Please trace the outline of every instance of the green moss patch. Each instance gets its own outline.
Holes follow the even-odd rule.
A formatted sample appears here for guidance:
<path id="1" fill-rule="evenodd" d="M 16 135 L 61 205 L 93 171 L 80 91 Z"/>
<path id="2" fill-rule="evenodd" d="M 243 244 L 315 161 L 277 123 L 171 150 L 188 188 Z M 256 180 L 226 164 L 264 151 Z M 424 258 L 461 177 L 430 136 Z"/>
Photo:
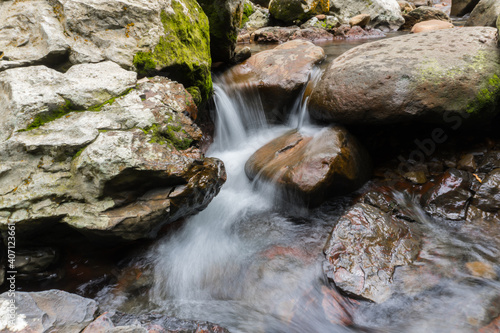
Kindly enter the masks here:
<path id="1" fill-rule="evenodd" d="M 471 114 L 476 114 L 481 111 L 490 109 L 495 107 L 500 97 L 500 78 L 496 74 L 491 78 L 489 79 L 486 87 L 480 90 L 476 97 L 476 99 L 468 104 L 466 111 Z"/>
<path id="2" fill-rule="evenodd" d="M 167 125 L 166 129 L 161 130 L 159 124 L 153 124 L 153 125 L 142 130 L 144 133 L 151 136 L 150 143 L 156 143 L 162 145 L 166 144 L 173 147 L 178 150 L 184 150 L 189 148 L 193 140 L 187 137 L 185 132 L 180 125 Z"/>
<path id="3" fill-rule="evenodd" d="M 254 8 L 248 3 L 245 3 L 244 5 L 242 19 L 241 18 L 240 28 L 244 28 L 242 27 L 249 21 L 249 17 L 255 12 Z"/>
<path id="4" fill-rule="evenodd" d="M 34 120 L 24 129 L 17 131 L 19 132 L 29 131 L 38 128 L 43 125 L 47 123 L 55 120 L 61 118 L 71 112 L 74 111 L 71 104 L 70 100 L 65 100 L 65 104 L 55 109 L 48 112 L 39 114 L 35 116 Z"/>
<path id="5" fill-rule="evenodd" d="M 195 0 L 183 0 L 190 14 L 184 14 L 185 7 L 176 0 L 172 0 L 172 7 L 175 13 L 161 12 L 161 19 L 165 34 L 160 40 L 153 51 L 147 52 L 138 52 L 134 57 L 133 62 L 139 73 L 146 76 L 161 73 L 187 86 L 194 86 L 198 87 L 204 100 L 208 99 L 212 92 L 210 47 L 209 26 L 208 19 Z"/>

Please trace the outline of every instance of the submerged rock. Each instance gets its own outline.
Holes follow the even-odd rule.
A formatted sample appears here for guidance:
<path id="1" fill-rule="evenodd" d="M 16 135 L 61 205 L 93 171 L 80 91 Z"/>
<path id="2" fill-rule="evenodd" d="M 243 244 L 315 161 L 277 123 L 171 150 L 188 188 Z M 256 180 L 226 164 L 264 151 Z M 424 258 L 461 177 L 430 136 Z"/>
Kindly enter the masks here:
<path id="1" fill-rule="evenodd" d="M 319 120 L 355 124 L 380 123 L 391 123 L 413 121 L 444 123 L 456 129 L 465 121 L 471 122 L 486 121 L 493 118 L 498 110 L 498 100 L 500 96 L 500 50 L 497 46 L 497 30 L 492 28 L 462 28 L 435 31 L 427 33 L 407 35 L 361 45 L 345 53 L 332 62 L 312 92 L 309 107 L 311 116 Z"/>
<path id="2" fill-rule="evenodd" d="M 257 87 L 262 99 L 267 116 L 271 119 L 282 118 L 284 113 L 282 110 L 291 104 L 295 102 L 295 98 L 299 95 L 303 88 L 309 80 L 310 74 L 314 66 L 323 60 L 325 56 L 324 50 L 320 47 L 316 46 L 310 42 L 302 40 L 294 40 L 278 46 L 272 50 L 264 51 L 254 55 L 240 65 L 236 66 L 232 69 L 234 77 L 235 84 L 246 83 Z"/>
<path id="3" fill-rule="evenodd" d="M 500 14 L 500 2 L 496 0 L 481 0 L 475 7 L 466 23 L 466 26 L 481 26 L 496 27 L 497 18 Z"/>
<path id="4" fill-rule="evenodd" d="M 141 80 L 136 86 L 135 73 L 125 71 L 117 66 L 122 76 L 107 75 L 103 78 L 95 72 L 107 64 L 84 65 L 86 70 L 79 72 L 77 67 L 64 75 L 41 66 L 7 70 L 1 74 L 4 86 L 9 87 L 9 95 L 3 97 L 10 114 L 8 119 L 16 119 L 9 137 L 3 137 L 0 143 L 0 158 L 3 162 L 0 173 L 0 226 L 5 227 L 8 222 L 16 224 L 18 230 L 34 231 L 48 223 L 65 223 L 86 234 L 129 240 L 155 236 L 160 226 L 204 208 L 217 193 L 225 178 L 222 162 L 213 158 L 205 158 L 196 145 L 203 134 L 189 116 L 196 117 L 196 107 L 192 98 L 182 85 L 161 77 Z M 70 81 L 73 76 L 86 85 L 81 90 L 79 85 Z M 111 78 L 122 83 L 114 90 Z"/>
<path id="5" fill-rule="evenodd" d="M 319 204 L 330 196 L 337 194 L 345 194 L 355 190 L 361 186 L 367 181 L 370 174 L 370 161 L 366 152 L 346 130 L 340 127 L 333 127 L 323 130 L 312 138 L 295 131 L 289 132 L 278 138 L 273 140 L 255 152 L 245 164 L 245 172 L 250 179 L 257 178 L 275 183 L 281 188 L 313 205 Z"/>
<path id="6" fill-rule="evenodd" d="M 12 296 L 7 292 L 0 295 L 0 311 L 2 319 L 0 322 L 0 331 L 7 333 L 22 332 L 42 333 L 49 332 L 79 333 L 93 320 L 97 310 L 97 303 L 93 300 L 59 290 L 50 290 L 39 292 L 24 292 L 16 291 Z M 15 304 L 16 309 L 14 312 L 15 317 L 11 323 L 10 318 L 9 311 L 12 300 L 15 300 Z"/>
<path id="7" fill-rule="evenodd" d="M 420 249 L 420 238 L 410 223 L 385 213 L 378 208 L 362 203 L 354 206 L 342 216 L 333 230 L 331 236 L 326 245 L 324 251 L 327 260 L 324 265 L 324 270 L 328 277 L 334 281 L 336 286 L 348 294 L 370 300 L 379 303 L 388 299 L 392 293 L 392 278 L 396 267 L 409 265 L 416 259 Z"/>

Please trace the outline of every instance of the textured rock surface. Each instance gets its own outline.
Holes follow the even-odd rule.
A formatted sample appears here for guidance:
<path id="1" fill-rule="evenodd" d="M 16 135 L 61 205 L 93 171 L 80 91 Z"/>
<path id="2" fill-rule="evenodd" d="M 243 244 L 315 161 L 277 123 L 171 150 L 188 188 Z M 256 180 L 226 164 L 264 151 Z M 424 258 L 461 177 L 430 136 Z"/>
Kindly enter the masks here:
<path id="1" fill-rule="evenodd" d="M 197 110 L 193 100 L 182 85 L 164 78 L 144 79 L 135 86 L 135 73 L 123 71 L 132 75 L 129 81 L 122 82 L 125 89 L 131 83 L 135 89 L 118 98 L 120 90 L 110 91 L 111 84 L 104 88 L 106 82 L 98 75 L 92 76 L 76 69 L 63 75 L 42 66 L 7 70 L 1 74 L 12 89 L 10 95 L 15 97 L 24 92 L 33 92 L 40 82 L 37 77 L 28 74 L 41 72 L 50 77 L 60 75 L 64 78 L 80 77 L 86 88 L 81 91 L 70 89 L 69 79 L 60 83 L 66 84 L 65 93 L 57 93 L 58 85 L 54 88 L 43 83 L 45 93 L 36 96 L 36 108 L 31 108 L 33 117 L 40 119 L 35 126 L 24 131 L 17 131 L 0 142 L 0 158 L 3 162 L 0 171 L 0 224 L 4 226 L 9 222 L 17 223 L 19 230 L 36 228 L 45 222 L 61 222 L 69 224 L 82 232 L 128 240 L 154 236 L 163 224 L 204 208 L 219 189 L 225 178 L 223 164 L 218 160 L 204 157 L 195 145 L 202 135 L 200 130 L 187 115 L 195 116 Z M 94 105 L 95 96 L 104 99 L 112 95 L 111 99 L 93 108 L 94 112 L 79 108 L 73 109 L 72 104 L 53 114 L 51 118 L 40 118 L 41 113 L 56 102 L 62 104 L 66 95 L 70 101 L 74 93 L 81 106 Z M 34 104 L 25 98 L 6 101 L 13 119 L 22 118 L 26 108 Z M 22 79 L 12 71 L 26 71 Z M 89 87 L 95 87 L 94 93 L 87 95 Z M 23 128 L 21 123 L 17 123 L 15 129 Z M 103 66 L 99 64 L 82 66 Z"/>
<path id="2" fill-rule="evenodd" d="M 496 0 L 481 0 L 475 7 L 466 23 L 466 26 L 483 26 L 496 27 L 496 23 L 497 19 L 500 14 L 500 2 Z"/>
<path id="3" fill-rule="evenodd" d="M 0 322 L 0 330 L 5 333 L 24 332 L 36 333 L 51 332 L 57 332 L 78 333 L 93 320 L 97 309 L 97 303 L 93 300 L 58 290 L 49 290 L 40 292 L 15 292 L 14 298 L 11 298 L 7 292 L 0 295 L 0 312 L 2 319 Z M 9 317 L 8 312 L 11 299 L 15 299 L 15 306 L 17 307 L 14 325 L 10 325 L 7 319 Z"/>
<path id="4" fill-rule="evenodd" d="M 236 84 L 245 82 L 257 87 L 262 98 L 266 111 L 271 118 L 279 118 L 282 114 L 282 110 L 287 105 L 294 102 L 294 96 L 297 96 L 308 81 L 310 73 L 314 66 L 324 59 L 325 54 L 323 49 L 309 42 L 302 40 L 295 40 L 283 44 L 271 50 L 261 52 L 253 56 L 243 63 L 233 68 L 234 81 Z"/>
<path id="5" fill-rule="evenodd" d="M 344 129 L 340 127 L 332 127 L 321 131 L 313 137 L 307 136 L 295 131 L 289 132 L 278 138 L 273 140 L 261 148 L 249 158 L 245 165 L 245 172 L 250 179 L 257 177 L 263 180 L 273 182 L 293 195 L 303 198 L 314 206 L 334 194 L 345 194 L 357 189 L 367 181 L 370 175 L 370 168 L 371 164 L 368 155 L 352 136 Z"/>
<path id="6" fill-rule="evenodd" d="M 471 13 L 474 8 L 479 2 L 479 0 L 454 0 L 452 1 L 451 14 L 453 16 L 462 16 L 468 13 Z"/>
<path id="7" fill-rule="evenodd" d="M 329 1 L 307 0 L 271 0 L 269 4 L 269 11 L 272 17 L 284 22 L 291 23 L 297 20 L 301 20 L 304 21 L 317 14 L 329 13 Z"/>
<path id="8" fill-rule="evenodd" d="M 451 22 L 450 17 L 443 12 L 435 8 L 423 6 L 416 9 L 404 15 L 405 23 L 401 26 L 401 30 L 411 30 L 414 25 L 421 22 L 432 20 L 438 20 L 452 23 Z"/>
<path id="9" fill-rule="evenodd" d="M 331 6 L 330 11 L 335 14 L 341 23 L 348 23 L 351 18 L 360 14 L 369 14 L 371 18 L 371 22 L 369 27 L 382 29 L 385 30 L 397 30 L 404 22 L 398 2 L 395 0 L 373 0 L 369 1 L 363 0 L 336 0 L 331 2 Z"/>
<path id="10" fill-rule="evenodd" d="M 500 169 L 495 169 L 487 175 L 483 182 L 477 191 L 475 196 L 473 200 L 473 204 L 477 207 L 487 212 L 495 213 L 500 211 Z"/>
<path id="11" fill-rule="evenodd" d="M 199 3 L 208 17 L 210 24 L 210 47 L 212 58 L 214 62 L 220 61 L 224 62 L 228 62 L 234 55 L 238 31 L 242 17 L 244 0 L 198 0 Z"/>
<path id="12" fill-rule="evenodd" d="M 427 33 L 407 35 L 366 44 L 350 50 L 335 60 L 328 68 L 312 93 L 309 106 L 311 116 L 319 120 L 336 121 L 343 123 L 392 123 L 413 120 L 449 124 L 454 126 L 465 119 L 472 121 L 492 118 L 496 112 L 498 99 L 500 95 L 500 50 L 497 46 L 497 30 L 492 28 L 462 28 L 435 31 Z"/>
<path id="13" fill-rule="evenodd" d="M 416 258 L 419 252 L 420 244 L 419 236 L 412 228 L 410 223 L 386 214 L 378 208 L 365 204 L 357 204 L 342 216 L 333 230 L 324 250 L 327 260 L 324 265 L 324 269 L 328 277 L 334 281 L 337 287 L 349 294 L 367 299 L 378 303 L 386 300 L 390 297 L 392 292 L 391 288 L 392 278 L 396 267 L 410 265 Z"/>
<path id="14" fill-rule="evenodd" d="M 152 2 L 147 0 L 100 1 L 92 0 L 30 0 L 26 1 L 0 1 L 0 20 L 3 26 L 0 33 L 0 49 L 4 54 L 0 61 L 0 69 L 38 64 L 61 66 L 64 59 L 72 64 L 89 63 L 111 60 L 126 69 L 136 69 L 141 73 L 151 75 L 159 71 L 182 83 L 187 87 L 196 86 L 207 99 L 212 89 L 210 73 L 211 61 L 210 56 L 208 19 L 195 0 L 165 0 Z"/>

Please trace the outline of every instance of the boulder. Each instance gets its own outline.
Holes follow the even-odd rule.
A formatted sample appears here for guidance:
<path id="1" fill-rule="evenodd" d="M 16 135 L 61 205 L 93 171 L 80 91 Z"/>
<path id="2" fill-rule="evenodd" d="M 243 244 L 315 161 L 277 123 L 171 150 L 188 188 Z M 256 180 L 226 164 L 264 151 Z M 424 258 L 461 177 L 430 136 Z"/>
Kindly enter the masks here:
<path id="1" fill-rule="evenodd" d="M 455 28 L 453 24 L 449 22 L 438 20 L 428 20 L 430 21 L 426 21 L 420 22 L 414 25 L 411 30 L 412 33 L 417 33 L 428 32 L 438 30 Z"/>
<path id="2" fill-rule="evenodd" d="M 340 24 L 339 20 L 334 16 L 328 15 L 325 16 L 324 19 L 319 20 L 318 16 L 312 18 L 307 21 L 303 24 L 301 26 L 302 29 L 311 28 L 319 28 L 328 30 L 332 30 L 334 28 L 338 27 Z"/>
<path id="3" fill-rule="evenodd" d="M 51 66 L 55 66 L 62 62 L 67 61 L 70 50 L 70 43 L 65 35 L 62 27 L 51 5 L 46 0 L 36 0 L 32 1 L 0 1 L 0 71 L 9 68 L 41 64 L 45 64 Z"/>
<path id="4" fill-rule="evenodd" d="M 252 31 L 268 26 L 270 22 L 269 13 L 268 11 L 260 10 L 256 10 L 255 12 L 248 17 L 248 20 L 243 27 L 249 31 Z"/>
<path id="5" fill-rule="evenodd" d="M 245 172 L 250 179 L 258 178 L 262 180 L 275 183 L 278 187 L 295 196 L 304 199 L 309 205 L 318 205 L 323 200 L 333 195 L 349 193 L 362 186 L 368 179 L 370 175 L 370 160 L 367 153 L 345 129 L 337 126 L 325 129 L 313 136 L 307 136 L 297 131 L 291 131 L 273 140 L 255 152 L 248 160 L 245 165 Z"/>
<path id="6" fill-rule="evenodd" d="M 377 29 L 364 29 L 359 26 L 351 26 L 346 24 L 340 26 L 337 28 L 333 29 L 333 34 L 334 32 L 335 37 L 340 38 L 352 39 L 369 38 L 378 38 L 386 36 L 381 30 Z"/>
<path id="7" fill-rule="evenodd" d="M 212 90 L 210 71 L 211 66 L 208 19 L 195 0 L 178 0 L 155 2 L 144 0 L 133 1 L 125 0 L 118 6 L 115 1 L 71 0 L 30 0 L 26 1 L 0 1 L 0 21 L 7 22 L 0 34 L 0 48 L 4 55 L 0 59 L 0 70 L 16 67 L 41 64 L 49 66 L 61 66 L 67 60 L 70 64 L 93 63 L 110 60 L 129 70 L 134 69 L 144 75 L 152 75 L 158 71 L 184 83 L 188 87 L 195 86 L 199 88 L 204 98 L 207 100 Z"/>
<path id="8" fill-rule="evenodd" d="M 333 230 L 324 250 L 327 260 L 324 264 L 324 270 L 328 278 L 332 280 L 338 288 L 350 295 L 380 303 L 388 299 L 392 293 L 392 280 L 396 267 L 410 265 L 418 256 L 420 249 L 420 237 L 413 224 L 385 213 L 378 208 L 362 203 L 358 203 L 348 210 L 339 220 Z"/>
<path id="9" fill-rule="evenodd" d="M 406 14 L 408 13 L 417 8 L 416 7 L 415 4 L 411 3 L 413 2 L 403 1 L 398 1 L 398 3 L 400 7 L 402 13 L 405 14 Z"/>
<path id="10" fill-rule="evenodd" d="M 343 23 L 348 23 L 351 18 L 360 14 L 368 14 L 371 18 L 371 22 L 368 27 L 384 30 L 398 30 L 399 28 L 404 22 L 399 4 L 396 0 L 372 0 L 368 1 L 364 0 L 336 0 L 331 2 L 331 6 L 330 11 Z"/>
<path id="11" fill-rule="evenodd" d="M 256 30 L 253 34 L 253 38 L 254 42 L 259 44 L 276 43 L 285 43 L 285 42 L 297 39 L 307 40 L 312 42 L 326 40 L 333 40 L 333 34 L 327 31 L 323 28 L 312 27 L 300 29 L 296 27 L 266 27 Z"/>
<path id="12" fill-rule="evenodd" d="M 233 81 L 235 85 L 248 84 L 257 87 L 262 99 L 267 116 L 272 120 L 275 119 L 283 118 L 283 111 L 289 105 L 294 102 L 295 98 L 301 93 L 302 89 L 309 80 L 309 76 L 314 66 L 323 60 L 325 56 L 324 50 L 320 47 L 316 46 L 310 42 L 302 40 L 294 40 L 278 46 L 271 50 L 264 51 L 254 55 L 243 63 L 237 66 L 232 69 Z"/>
<path id="13" fill-rule="evenodd" d="M 304 21 L 317 14 L 321 14 L 328 13 L 330 8 L 330 1 L 320 0 L 271 0 L 269 4 L 269 11 L 272 17 L 287 23 L 292 23 L 296 21 Z"/>
<path id="14" fill-rule="evenodd" d="M 59 290 L 49 290 L 40 292 L 23 292 L 17 291 L 11 294 L 8 291 L 0 295 L 0 311 L 2 319 L 0 322 L 0 331 L 7 333 L 22 332 L 38 333 L 51 332 L 79 333 L 91 322 L 93 321 L 98 307 L 97 303 L 93 300 Z M 9 317 L 12 312 L 8 312 L 12 305 L 15 305 L 14 318 Z"/>
<path id="15" fill-rule="evenodd" d="M 466 26 L 481 26 L 496 27 L 497 19 L 500 14 L 500 2 L 496 0 L 481 0 L 475 7 L 465 25 Z"/>
<path id="16" fill-rule="evenodd" d="M 451 23 L 450 17 L 443 12 L 435 8 L 423 6 L 416 9 L 412 11 L 407 14 L 403 15 L 405 22 L 401 27 L 401 30 L 411 30 L 414 25 L 421 22 L 432 20 L 438 20 L 447 22 Z"/>
<path id="17" fill-rule="evenodd" d="M 361 45 L 346 52 L 331 63 L 311 94 L 309 106 L 310 115 L 317 120 L 332 121 L 349 124 L 388 123 L 411 121 L 442 123 L 457 128 L 466 120 L 470 123 L 485 121 L 492 118 L 498 110 L 497 103 L 500 93 L 500 50 L 497 46 L 497 29 L 482 27 L 440 30 L 424 33 L 407 35 Z"/>
<path id="18" fill-rule="evenodd" d="M 222 162 L 212 158 L 205 158 L 196 145 L 203 134 L 189 116 L 196 117 L 196 107 L 190 94 L 179 84 L 162 77 L 141 80 L 136 86 L 135 72 L 128 72 L 111 63 L 77 65 L 65 74 L 40 66 L 10 69 L 0 73 L 2 85 L 8 88 L 8 94 L 1 97 L 10 113 L 8 119 L 16 119 L 10 128 L 8 137 L 2 136 L 0 143 L 0 158 L 3 162 L 0 171 L 0 226 L 3 230 L 9 222 L 15 223 L 18 231 L 34 232 L 47 223 L 65 223 L 85 234 L 112 238 L 118 240 L 132 240 L 154 236 L 162 225 L 203 209 L 217 193 L 225 178 Z"/>
<path id="19" fill-rule="evenodd" d="M 452 1 L 451 14 L 453 16 L 462 16 L 468 13 L 471 13 L 474 8 L 479 2 L 479 0 L 454 0 Z"/>
<path id="20" fill-rule="evenodd" d="M 210 25 L 210 50 L 213 62 L 228 62 L 233 58 L 239 29 L 241 23 L 244 6 L 244 0 L 197 0 L 208 17 Z"/>

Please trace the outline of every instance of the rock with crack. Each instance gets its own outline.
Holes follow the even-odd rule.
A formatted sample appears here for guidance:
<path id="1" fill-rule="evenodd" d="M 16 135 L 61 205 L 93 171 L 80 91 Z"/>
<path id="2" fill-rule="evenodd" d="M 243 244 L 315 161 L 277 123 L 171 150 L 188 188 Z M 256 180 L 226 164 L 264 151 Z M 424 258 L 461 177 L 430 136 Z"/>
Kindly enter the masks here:
<path id="1" fill-rule="evenodd" d="M 410 265 L 417 257 L 420 247 L 420 238 L 412 223 L 394 217 L 371 205 L 360 203 L 355 205 L 342 216 L 333 230 L 324 250 L 327 260 L 324 265 L 324 270 L 329 279 L 334 281 L 336 286 L 346 293 L 358 297 L 380 303 L 388 299 L 392 293 L 392 278 L 396 267 Z"/>
<path id="2" fill-rule="evenodd" d="M 107 237 L 119 240 L 132 240 L 154 236 L 163 225 L 204 208 L 218 192 L 226 177 L 222 162 L 213 158 L 205 158 L 196 145 L 203 134 L 190 117 L 196 117 L 196 106 L 192 98 L 182 85 L 165 78 L 157 77 L 136 82 L 134 72 L 128 72 L 115 65 L 123 73 L 113 79 L 121 82 L 121 87 L 114 89 L 112 74 L 105 72 L 105 79 L 97 74 L 106 63 L 77 66 L 64 75 L 44 67 L 35 67 L 11 69 L 1 73 L 3 85 L 9 87 L 10 94 L 2 98 L 10 113 L 11 124 L 10 135 L 0 140 L 0 224 L 3 229 L 10 222 L 15 224 L 19 230 L 33 231 L 47 223 L 65 223 L 88 235 Z M 32 93 L 42 88 L 43 94 Z M 39 77 L 46 80 L 40 85 Z M 20 77 L 19 70 L 26 74 Z"/>

